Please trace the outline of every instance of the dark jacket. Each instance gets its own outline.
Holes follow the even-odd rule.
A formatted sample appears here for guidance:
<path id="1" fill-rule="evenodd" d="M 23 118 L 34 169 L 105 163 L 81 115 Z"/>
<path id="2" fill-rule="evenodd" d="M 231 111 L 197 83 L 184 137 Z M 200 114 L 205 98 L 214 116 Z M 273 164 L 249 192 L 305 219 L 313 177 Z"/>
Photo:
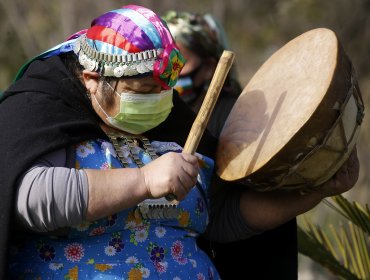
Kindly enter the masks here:
<path id="1" fill-rule="evenodd" d="M 223 280 L 236 279 L 234 275 L 246 275 L 237 279 L 280 280 L 294 280 L 298 279 L 298 258 L 296 218 L 292 220 L 274 229 L 252 237 L 245 240 L 237 241 L 230 243 L 211 243 L 207 240 L 201 237 L 198 239 L 198 243 L 213 259 L 215 265 Z M 221 132 L 224 124 L 238 97 L 235 93 L 223 91 L 220 95 L 208 123 L 208 128 L 212 134 L 218 136 Z"/>

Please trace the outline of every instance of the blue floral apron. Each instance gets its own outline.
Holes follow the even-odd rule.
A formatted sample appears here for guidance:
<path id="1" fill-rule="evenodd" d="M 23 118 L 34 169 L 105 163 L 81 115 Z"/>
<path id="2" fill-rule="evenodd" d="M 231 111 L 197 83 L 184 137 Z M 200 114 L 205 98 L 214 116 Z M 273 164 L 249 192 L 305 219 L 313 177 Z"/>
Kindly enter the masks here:
<path id="1" fill-rule="evenodd" d="M 12 245 L 9 271 L 12 279 L 144 279 L 219 279 L 219 275 L 207 255 L 199 249 L 196 243 L 196 237 L 205 230 L 208 220 L 207 206 L 209 202 L 205 200 L 205 196 L 213 168 L 213 161 L 206 157 L 199 155 L 201 169 L 198 179 L 198 184 L 189 193 L 185 200 L 181 201 L 175 209 L 168 207 L 151 207 L 150 212 L 145 218 L 139 212 L 137 208 L 132 208 L 93 222 L 86 222 L 70 229 L 68 236 L 63 238 L 43 235 L 30 235 L 22 237 L 21 241 Z M 76 147 L 76 168 L 89 168 L 100 169 L 121 168 L 122 165 L 111 143 L 103 140 L 83 142 Z M 170 151 L 181 152 L 182 148 L 175 143 L 154 141 L 150 143 L 158 156 Z M 131 158 L 128 146 L 122 145 L 121 151 L 129 167 L 137 167 L 135 161 Z M 136 153 L 144 165 L 151 161 L 151 157 L 144 148 L 138 146 Z"/>

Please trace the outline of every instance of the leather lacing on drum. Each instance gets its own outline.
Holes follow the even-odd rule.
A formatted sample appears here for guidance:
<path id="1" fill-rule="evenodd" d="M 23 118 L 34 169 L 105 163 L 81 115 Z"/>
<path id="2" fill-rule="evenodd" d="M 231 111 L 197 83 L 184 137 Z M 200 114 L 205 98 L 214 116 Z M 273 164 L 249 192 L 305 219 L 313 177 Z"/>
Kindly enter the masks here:
<path id="1" fill-rule="evenodd" d="M 340 112 L 336 120 L 320 144 L 316 145 L 312 150 L 300 158 L 300 160 L 293 165 L 289 166 L 280 178 L 278 182 L 260 183 L 254 182 L 249 178 L 245 178 L 241 180 L 241 183 L 249 186 L 259 191 L 269 191 L 277 189 L 282 190 L 300 190 L 301 194 L 305 194 L 318 188 L 317 183 L 321 181 L 324 177 L 319 178 L 314 181 L 303 176 L 297 172 L 302 163 L 312 156 L 320 149 L 324 149 L 340 153 L 344 156 L 348 151 L 348 144 L 351 143 L 364 118 L 364 104 L 361 96 L 360 91 L 357 87 L 354 68 L 352 67 L 350 79 L 350 86 L 345 99 L 338 110 Z M 352 95 L 354 96 L 358 109 L 355 128 L 353 130 L 351 135 L 345 144 L 344 149 L 340 150 L 334 148 L 327 144 L 327 142 L 336 127 L 339 125 L 342 136 L 346 139 L 344 124 L 342 119 L 345 108 Z M 302 181 L 302 183 L 295 185 L 291 184 L 287 185 L 284 181 L 288 176 L 294 176 Z M 330 168 L 333 168 L 337 162 L 333 162 Z"/>

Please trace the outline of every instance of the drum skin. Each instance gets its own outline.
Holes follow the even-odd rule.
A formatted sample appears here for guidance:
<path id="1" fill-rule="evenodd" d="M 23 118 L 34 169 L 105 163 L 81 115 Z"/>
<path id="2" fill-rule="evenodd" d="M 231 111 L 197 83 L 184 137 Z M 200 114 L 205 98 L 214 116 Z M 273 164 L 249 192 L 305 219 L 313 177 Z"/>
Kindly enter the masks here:
<path id="1" fill-rule="evenodd" d="M 327 28 L 318 28 L 306 32 L 292 40 L 276 52 L 262 65 L 243 90 L 230 113 L 221 132 L 216 159 L 217 174 L 224 180 L 239 182 L 259 191 L 278 190 L 308 190 L 320 185 L 333 176 L 348 157 L 355 146 L 363 116 L 364 107 L 352 64 L 343 49 L 335 33 Z"/>

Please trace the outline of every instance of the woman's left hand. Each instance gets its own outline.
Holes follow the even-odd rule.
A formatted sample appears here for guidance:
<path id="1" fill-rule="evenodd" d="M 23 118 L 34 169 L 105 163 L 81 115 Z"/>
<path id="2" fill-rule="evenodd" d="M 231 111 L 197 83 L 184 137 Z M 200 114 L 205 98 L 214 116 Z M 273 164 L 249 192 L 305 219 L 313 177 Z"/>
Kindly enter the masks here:
<path id="1" fill-rule="evenodd" d="M 357 155 L 357 151 L 356 146 L 350 155 L 348 159 L 330 180 L 325 183 L 317 190 L 322 194 L 323 198 L 341 194 L 349 190 L 354 186 L 358 179 L 359 175 L 359 161 Z"/>

